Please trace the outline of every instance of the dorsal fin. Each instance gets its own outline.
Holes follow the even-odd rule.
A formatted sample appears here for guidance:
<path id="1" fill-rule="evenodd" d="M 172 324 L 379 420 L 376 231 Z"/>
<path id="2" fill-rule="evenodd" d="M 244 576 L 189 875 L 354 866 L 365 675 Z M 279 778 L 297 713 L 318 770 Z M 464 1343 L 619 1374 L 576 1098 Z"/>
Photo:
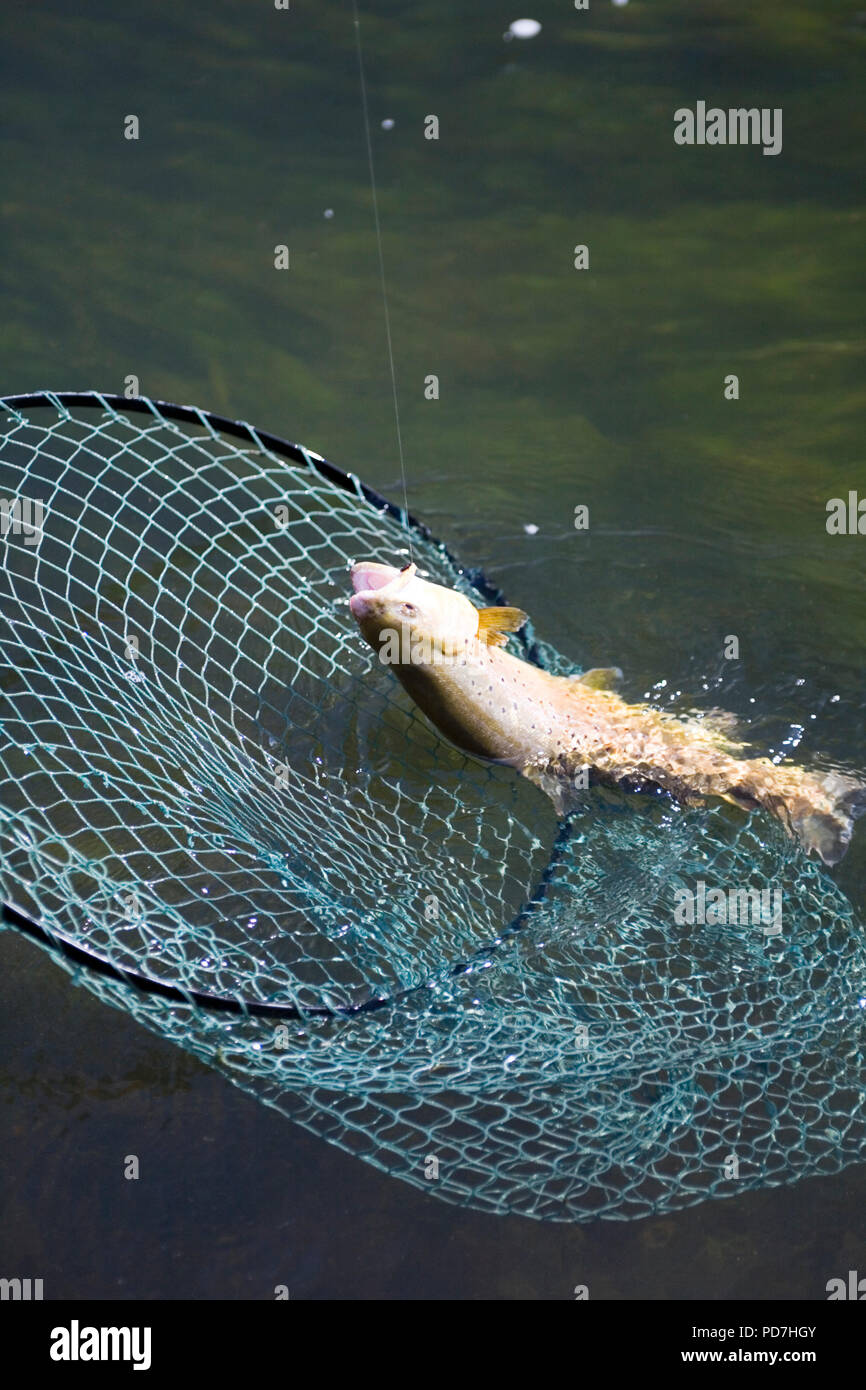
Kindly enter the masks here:
<path id="1" fill-rule="evenodd" d="M 491 646 L 500 646 L 505 645 L 508 633 L 516 631 L 527 621 L 528 615 L 520 609 L 509 607 L 487 607 L 479 611 L 477 637 Z"/>
<path id="2" fill-rule="evenodd" d="M 610 689 L 623 680 L 623 674 L 620 668 L 616 667 L 608 668 L 593 668 L 574 677 L 572 679 L 593 689 L 604 690 Z"/>
<path id="3" fill-rule="evenodd" d="M 706 737 L 717 743 L 732 748 L 736 747 L 741 748 L 745 747 L 744 733 L 737 716 L 720 709 L 711 708 L 707 709 L 689 709 L 676 716 L 680 721 L 698 729 Z"/>

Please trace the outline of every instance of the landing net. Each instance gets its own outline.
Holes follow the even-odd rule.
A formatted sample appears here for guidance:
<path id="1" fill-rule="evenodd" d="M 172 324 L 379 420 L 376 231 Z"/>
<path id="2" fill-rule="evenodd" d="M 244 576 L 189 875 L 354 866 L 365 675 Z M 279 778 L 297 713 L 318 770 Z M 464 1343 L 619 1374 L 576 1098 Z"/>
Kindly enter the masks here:
<path id="1" fill-rule="evenodd" d="M 841 1168 L 864 1157 L 866 950 L 862 926 L 842 892 L 770 819 L 723 808 L 680 810 L 666 800 L 588 792 L 569 820 L 558 824 L 546 797 L 514 773 L 466 758 L 439 738 L 363 642 L 348 611 L 349 564 L 362 558 L 402 564 L 410 546 L 420 574 L 463 591 L 478 605 L 502 600 L 481 574 L 465 569 L 412 518 L 310 451 L 194 409 L 85 393 L 0 400 L 0 893 L 9 926 L 29 933 L 81 984 L 321 1137 L 436 1196 L 469 1206 L 554 1220 L 625 1219 Z M 769 889 L 782 895 L 781 932 L 768 921 L 676 922 L 677 892 L 700 887 Z M 559 673 L 571 668 L 528 629 L 510 640 L 514 653 Z"/>

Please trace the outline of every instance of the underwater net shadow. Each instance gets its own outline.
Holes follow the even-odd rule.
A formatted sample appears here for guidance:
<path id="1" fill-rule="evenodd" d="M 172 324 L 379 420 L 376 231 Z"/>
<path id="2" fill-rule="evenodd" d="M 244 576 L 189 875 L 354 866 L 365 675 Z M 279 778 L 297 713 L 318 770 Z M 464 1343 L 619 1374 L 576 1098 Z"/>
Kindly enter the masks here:
<path id="1" fill-rule="evenodd" d="M 309 450 L 194 408 L 87 393 L 39 393 L 0 402 L 0 495 L 43 506 L 39 544 L 31 544 L 34 512 L 6 542 L 0 611 L 4 652 L 0 893 L 12 924 L 33 937 L 79 982 L 316 1133 L 434 1195 L 474 1207 L 556 1220 L 623 1219 L 841 1167 L 863 1157 L 863 945 L 850 905 L 832 881 L 770 826 L 720 811 L 682 814 L 663 802 L 626 809 L 596 801 L 558 825 L 542 795 L 512 774 L 475 763 L 441 743 L 363 648 L 345 607 L 349 562 L 412 549 L 419 568 L 482 603 L 503 602 L 481 573 L 466 569 L 410 515 Z M 687 942 L 670 925 L 674 889 L 711 875 L 724 882 L 778 882 L 792 906 L 783 942 L 756 941 L 753 929 L 692 928 Z M 512 640 L 514 651 L 548 670 L 570 666 L 529 631 Z"/>

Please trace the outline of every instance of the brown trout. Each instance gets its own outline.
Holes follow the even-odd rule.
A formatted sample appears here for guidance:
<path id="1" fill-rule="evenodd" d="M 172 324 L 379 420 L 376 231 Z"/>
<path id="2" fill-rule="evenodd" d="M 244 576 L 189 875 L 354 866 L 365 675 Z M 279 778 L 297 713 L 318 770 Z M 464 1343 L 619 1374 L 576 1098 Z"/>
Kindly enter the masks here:
<path id="1" fill-rule="evenodd" d="M 401 570 L 371 561 L 353 565 L 350 609 L 368 643 L 392 670 L 421 710 L 448 739 L 466 753 L 513 766 L 547 792 L 560 816 L 572 802 L 574 790 L 595 781 L 636 790 L 662 789 L 681 802 L 696 805 L 708 797 L 720 797 L 747 811 L 763 808 L 775 815 L 804 848 L 830 866 L 842 858 L 850 842 L 853 820 L 866 810 L 866 786 L 836 773 L 822 775 L 765 758 L 737 757 L 744 746 L 724 732 L 723 716 L 696 718 L 677 716 L 640 704 L 628 704 L 611 688 L 622 674 L 615 667 L 566 678 L 552 675 L 502 650 L 509 632 L 517 631 L 528 618 L 520 609 L 501 607 L 476 609 L 466 596 L 419 578 L 411 562 Z"/>

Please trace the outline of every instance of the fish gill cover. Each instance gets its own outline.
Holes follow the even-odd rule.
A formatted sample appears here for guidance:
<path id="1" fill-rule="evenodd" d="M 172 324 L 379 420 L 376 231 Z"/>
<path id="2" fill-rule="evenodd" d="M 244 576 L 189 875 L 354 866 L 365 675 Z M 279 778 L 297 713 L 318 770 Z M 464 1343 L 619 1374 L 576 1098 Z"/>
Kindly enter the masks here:
<path id="1" fill-rule="evenodd" d="M 6 498 L 0 590 L 0 896 L 12 922 L 42 926 L 41 945 L 87 989 L 209 1063 L 238 1085 L 329 1141 L 444 1200 L 550 1220 L 626 1219 L 839 1168 L 864 1157 L 866 939 L 845 895 L 772 821 L 719 807 L 683 810 L 658 797 L 624 800 L 591 790 L 559 826 L 545 797 L 517 775 L 466 758 L 439 739 L 364 645 L 347 610 L 348 566 L 357 558 L 413 555 L 422 572 L 483 602 L 491 592 L 413 521 L 309 452 L 189 409 L 47 394 L 0 403 L 0 496 Z M 771 887 L 785 905 L 785 928 L 674 909 L 712 883 Z M 530 633 L 511 639 L 515 651 L 561 673 L 569 664 Z"/>

